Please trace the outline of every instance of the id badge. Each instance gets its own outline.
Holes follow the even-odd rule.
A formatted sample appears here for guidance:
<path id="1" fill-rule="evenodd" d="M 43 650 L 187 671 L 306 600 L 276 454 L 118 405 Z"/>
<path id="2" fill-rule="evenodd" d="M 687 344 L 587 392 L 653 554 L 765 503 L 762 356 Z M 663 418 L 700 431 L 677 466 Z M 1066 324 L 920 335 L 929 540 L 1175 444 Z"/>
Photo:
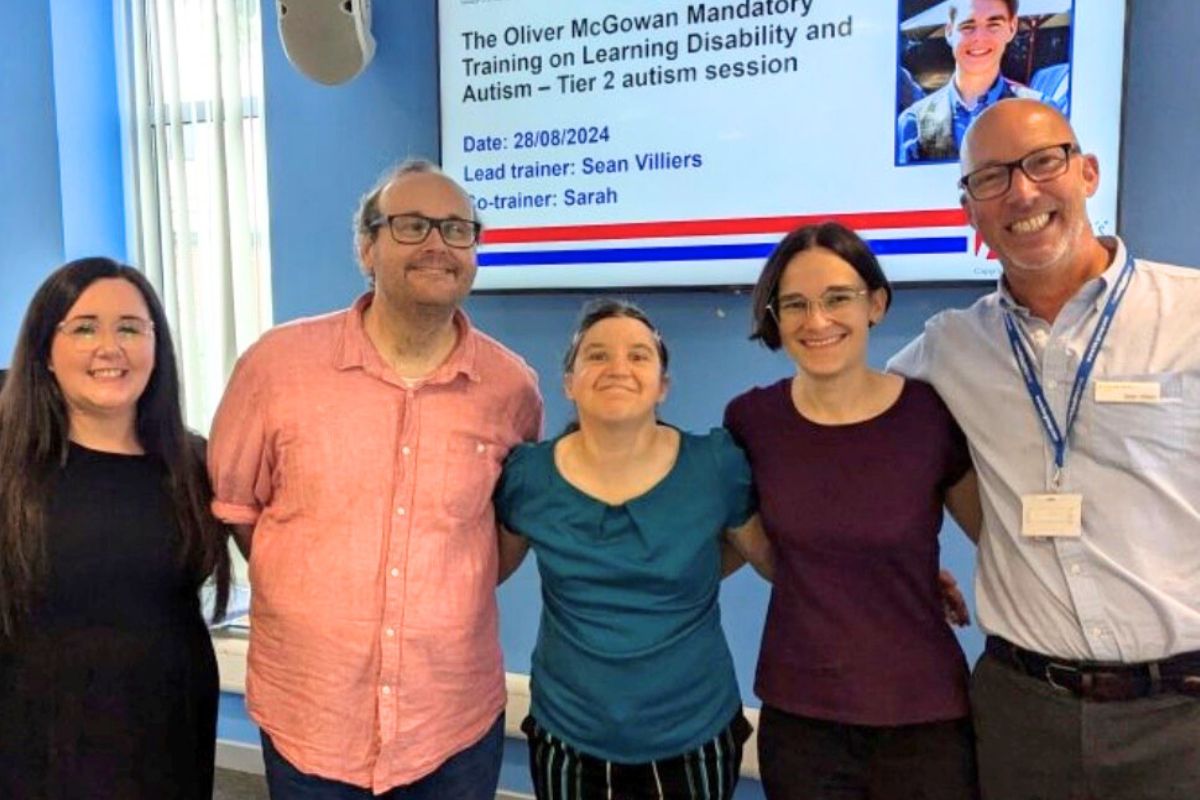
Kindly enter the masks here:
<path id="1" fill-rule="evenodd" d="M 1080 537 L 1082 530 L 1082 494 L 1039 494 L 1022 496 L 1022 535 L 1028 537 Z"/>
<path id="2" fill-rule="evenodd" d="M 1159 383 L 1154 381 L 1105 381 L 1097 380 L 1095 384 L 1094 397 L 1096 403 L 1120 403 L 1155 404 L 1161 402 L 1161 387 Z"/>

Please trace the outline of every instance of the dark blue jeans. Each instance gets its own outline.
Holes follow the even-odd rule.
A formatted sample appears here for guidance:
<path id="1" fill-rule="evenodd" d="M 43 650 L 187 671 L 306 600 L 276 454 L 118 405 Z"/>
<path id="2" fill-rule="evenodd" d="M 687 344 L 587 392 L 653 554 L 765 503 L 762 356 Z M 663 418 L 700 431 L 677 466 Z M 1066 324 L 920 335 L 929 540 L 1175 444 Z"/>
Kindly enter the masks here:
<path id="1" fill-rule="evenodd" d="M 265 732 L 261 734 L 268 787 L 271 800 L 494 800 L 497 788 L 503 750 L 504 718 L 503 712 L 490 729 L 479 741 L 451 757 L 432 773 L 414 783 L 395 788 L 381 795 L 373 795 L 371 790 L 301 772 L 280 755 Z"/>

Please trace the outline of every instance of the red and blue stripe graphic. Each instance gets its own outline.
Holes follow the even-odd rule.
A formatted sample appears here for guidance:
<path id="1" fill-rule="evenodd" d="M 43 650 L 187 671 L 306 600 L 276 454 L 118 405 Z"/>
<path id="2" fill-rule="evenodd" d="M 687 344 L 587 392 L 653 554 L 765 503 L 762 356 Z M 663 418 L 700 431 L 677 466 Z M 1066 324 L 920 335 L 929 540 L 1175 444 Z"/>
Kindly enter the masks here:
<path id="1" fill-rule="evenodd" d="M 480 266 L 526 266 L 760 259 L 767 257 L 781 236 L 801 225 L 835 220 L 859 232 L 878 256 L 964 254 L 969 250 L 968 237 L 960 233 L 934 232 L 929 229 L 962 228 L 969 224 L 961 208 L 927 210 L 664 221 L 488 229 L 484 233 L 478 261 Z M 659 240 L 706 237 L 752 236 L 770 233 L 772 240 L 728 243 L 672 244 L 668 242 L 634 246 L 612 246 L 619 241 L 654 239 Z M 917 235 L 870 236 L 870 231 L 919 231 Z M 536 249 L 539 244 L 577 243 L 585 246 Z M 519 245 L 520 249 L 493 249 L 493 246 Z"/>

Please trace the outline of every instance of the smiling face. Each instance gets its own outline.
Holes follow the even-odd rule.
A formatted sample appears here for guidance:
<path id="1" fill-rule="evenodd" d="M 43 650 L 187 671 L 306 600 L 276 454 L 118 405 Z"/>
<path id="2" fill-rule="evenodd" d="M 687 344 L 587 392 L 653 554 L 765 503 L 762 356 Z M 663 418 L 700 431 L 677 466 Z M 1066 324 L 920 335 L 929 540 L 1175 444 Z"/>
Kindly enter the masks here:
<path id="1" fill-rule="evenodd" d="M 448 246 L 435 226 L 421 244 L 396 243 L 385 222 L 374 231 L 373 238 L 364 238 L 360 244 L 360 259 L 366 272 L 374 277 L 376 299 L 397 310 L 415 306 L 452 308 L 458 306 L 470 291 L 476 272 L 476 247 L 459 248 Z M 409 213 L 440 219 L 444 218 L 475 219 L 469 200 L 453 182 L 438 173 L 415 172 L 401 175 L 390 183 L 379 196 L 379 217 Z"/>
<path id="2" fill-rule="evenodd" d="M 779 280 L 777 302 L 781 344 L 802 373 L 814 377 L 830 377 L 865 368 L 869 326 L 883 319 L 888 299 L 884 289 L 868 291 L 865 283 L 852 265 L 835 253 L 820 246 L 798 252 L 788 263 Z M 857 293 L 829 313 L 820 307 L 819 298 L 848 295 Z M 808 313 L 788 312 L 788 305 L 794 305 L 799 297 L 808 301 Z"/>
<path id="3" fill-rule="evenodd" d="M 1005 49 L 1015 36 L 1017 29 L 1017 21 L 1003 0 L 953 0 L 951 18 L 946 25 L 945 34 L 947 43 L 953 51 L 957 71 L 968 75 L 994 78 L 999 75 L 1001 62 Z"/>
<path id="4" fill-rule="evenodd" d="M 135 420 L 137 403 L 148 383 L 155 364 L 154 332 L 148 326 L 151 316 L 141 292 L 130 282 L 121 278 L 103 278 L 95 281 L 84 290 L 65 316 L 51 344 L 49 365 L 63 396 L 72 425 L 82 416 L 98 418 Z"/>
<path id="5" fill-rule="evenodd" d="M 1085 252 L 1093 237 L 1085 203 L 1099 186 L 1099 167 L 1094 155 L 1071 155 L 1066 171 L 1058 177 L 1041 183 L 1030 180 L 1019 168 L 1014 171 L 1010 188 L 1004 195 L 980 202 L 964 194 L 963 205 L 972 224 L 1008 271 L 1029 273 L 1071 269 L 1073 256 Z M 961 154 L 963 175 L 989 165 L 1017 160 L 1042 148 L 1075 140 L 1069 124 L 1059 113 L 1039 102 L 1030 100 L 1005 100 L 988 110 L 968 131 Z"/>
<path id="6" fill-rule="evenodd" d="M 570 370 L 564 377 L 564 387 L 567 397 L 575 403 L 581 426 L 590 422 L 654 424 L 656 407 L 666 396 L 667 382 L 655 334 L 642 322 L 631 317 L 615 316 L 603 319 L 589 327 L 583 334 Z"/>

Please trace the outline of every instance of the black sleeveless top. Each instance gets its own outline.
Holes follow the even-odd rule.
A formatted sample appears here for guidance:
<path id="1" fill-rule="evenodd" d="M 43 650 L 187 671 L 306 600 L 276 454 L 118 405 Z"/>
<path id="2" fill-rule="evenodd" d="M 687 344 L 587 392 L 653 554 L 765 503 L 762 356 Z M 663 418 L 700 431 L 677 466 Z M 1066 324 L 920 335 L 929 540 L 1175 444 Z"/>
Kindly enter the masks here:
<path id="1" fill-rule="evenodd" d="M 195 580 L 177 558 L 178 528 L 164 482 L 164 466 L 152 457 L 101 453 L 72 444 L 67 463 L 55 480 L 48 503 L 48 579 L 33 614 L 13 641 L 0 642 L 0 797 L 30 800 L 158 800 L 211 798 L 218 686 L 215 656 L 199 607 Z"/>

